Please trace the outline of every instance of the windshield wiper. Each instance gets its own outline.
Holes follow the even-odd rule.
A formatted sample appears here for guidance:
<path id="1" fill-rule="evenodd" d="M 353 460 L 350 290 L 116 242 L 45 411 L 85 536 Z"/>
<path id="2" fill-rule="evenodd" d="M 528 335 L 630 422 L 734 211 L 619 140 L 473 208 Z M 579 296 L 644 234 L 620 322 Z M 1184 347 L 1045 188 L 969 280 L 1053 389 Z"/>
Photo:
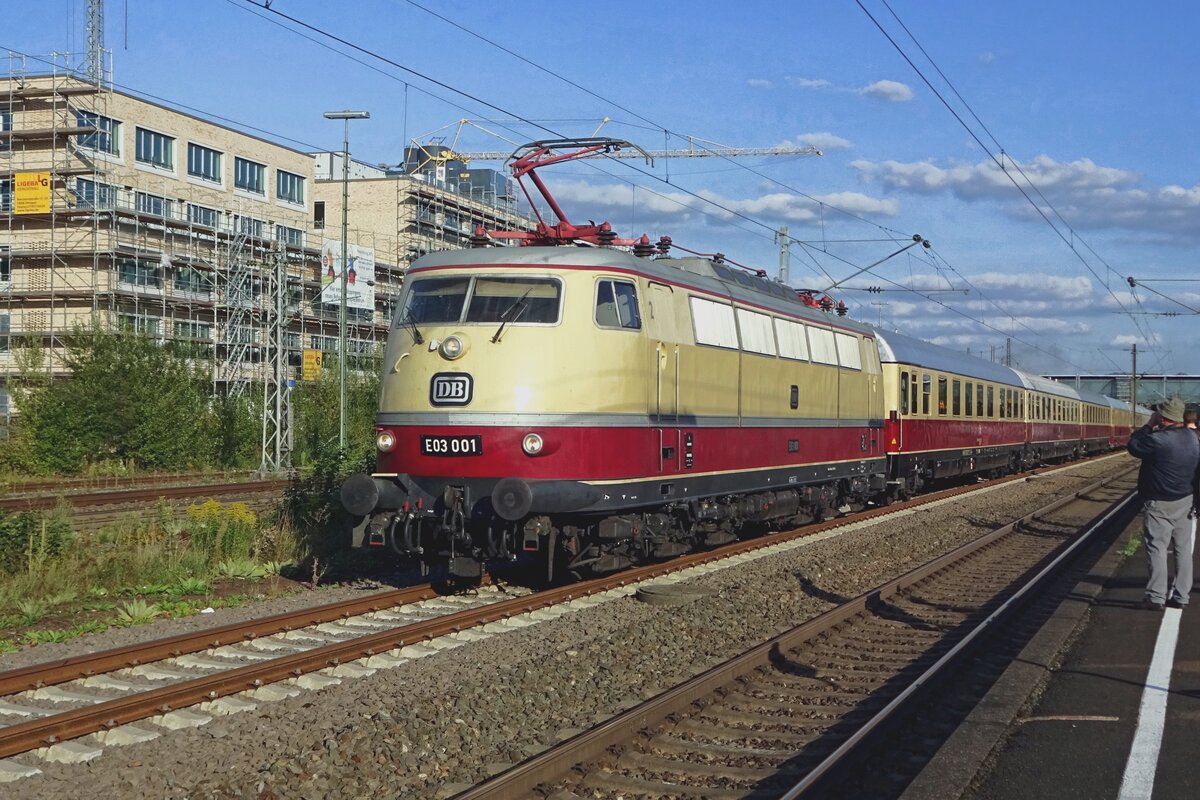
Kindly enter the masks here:
<path id="1" fill-rule="evenodd" d="M 524 294 L 504 311 L 500 316 L 501 324 L 491 339 L 492 344 L 498 342 L 506 326 L 510 322 L 516 322 L 527 307 L 526 299 L 532 290 L 531 286 Z"/>
<path id="2" fill-rule="evenodd" d="M 415 343 L 419 345 L 424 343 L 424 339 L 418 328 L 415 318 L 413 316 L 410 308 L 401 320 L 401 324 L 410 331 Z"/>

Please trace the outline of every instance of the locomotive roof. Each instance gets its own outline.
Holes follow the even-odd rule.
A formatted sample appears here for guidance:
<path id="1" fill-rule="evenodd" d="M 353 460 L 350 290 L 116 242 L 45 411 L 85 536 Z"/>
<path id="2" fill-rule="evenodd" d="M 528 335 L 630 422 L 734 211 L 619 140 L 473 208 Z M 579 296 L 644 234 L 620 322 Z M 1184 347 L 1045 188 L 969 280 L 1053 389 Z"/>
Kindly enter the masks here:
<path id="1" fill-rule="evenodd" d="M 1023 384 L 1016 371 L 1010 368 L 936 345 L 916 338 L 893 332 L 877 330 L 877 342 L 881 360 L 885 363 L 904 363 L 1019 387 Z"/>
<path id="2" fill-rule="evenodd" d="M 742 269 L 701 257 L 640 257 L 619 249 L 596 247 L 534 246 L 526 247 L 478 248 L 465 250 L 443 251 L 423 256 L 411 265 L 410 272 L 436 267 L 463 266 L 579 267 L 610 268 L 632 271 L 651 279 L 684 284 L 789 315 L 870 335 L 874 332 L 871 326 L 808 307 L 801 302 L 795 290 Z"/>

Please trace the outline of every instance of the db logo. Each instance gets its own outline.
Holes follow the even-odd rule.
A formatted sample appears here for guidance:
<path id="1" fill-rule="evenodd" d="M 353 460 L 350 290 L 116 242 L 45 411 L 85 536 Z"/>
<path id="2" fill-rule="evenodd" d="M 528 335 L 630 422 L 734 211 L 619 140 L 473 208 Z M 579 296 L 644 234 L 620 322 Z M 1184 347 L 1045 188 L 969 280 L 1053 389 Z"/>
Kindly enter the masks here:
<path id="1" fill-rule="evenodd" d="M 471 375 L 464 373 L 437 373 L 432 378 L 430 388 L 430 403 L 434 406 L 465 406 L 471 402 L 473 393 L 473 381 Z"/>

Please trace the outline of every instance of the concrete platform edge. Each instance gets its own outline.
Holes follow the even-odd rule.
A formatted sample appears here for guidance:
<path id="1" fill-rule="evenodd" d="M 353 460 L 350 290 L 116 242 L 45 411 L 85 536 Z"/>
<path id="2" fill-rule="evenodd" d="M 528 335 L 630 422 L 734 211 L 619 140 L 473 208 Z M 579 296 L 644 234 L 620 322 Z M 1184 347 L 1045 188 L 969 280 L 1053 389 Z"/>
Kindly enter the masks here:
<path id="1" fill-rule="evenodd" d="M 1051 678 L 1051 667 L 1066 650 L 1087 621 L 1092 604 L 1127 557 L 1120 553 L 1127 541 L 1128 521 L 1109 548 L 1063 600 L 1052 615 L 1002 674 L 986 695 L 901 795 L 902 800 L 944 800 L 961 797 L 968 791 L 994 751 L 1002 745 L 1018 715 Z"/>

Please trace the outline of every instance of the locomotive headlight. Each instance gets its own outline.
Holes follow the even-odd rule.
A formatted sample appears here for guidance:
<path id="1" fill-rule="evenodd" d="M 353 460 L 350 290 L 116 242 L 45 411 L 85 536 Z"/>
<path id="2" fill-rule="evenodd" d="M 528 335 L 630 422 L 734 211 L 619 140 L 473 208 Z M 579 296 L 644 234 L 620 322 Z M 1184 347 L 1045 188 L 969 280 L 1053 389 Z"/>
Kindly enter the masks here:
<path id="1" fill-rule="evenodd" d="M 541 436 L 535 433 L 528 433 L 523 437 L 522 444 L 522 448 L 525 453 L 530 456 L 536 456 L 543 450 L 543 440 Z"/>
<path id="2" fill-rule="evenodd" d="M 441 343 L 439 349 L 442 356 L 449 360 L 455 360 L 462 356 L 466 350 L 466 346 L 463 340 L 457 335 L 449 335 Z"/>
<path id="3" fill-rule="evenodd" d="M 380 431 L 377 436 L 377 449 L 381 452 L 389 452 L 395 447 L 395 437 L 393 433 L 389 431 Z"/>

